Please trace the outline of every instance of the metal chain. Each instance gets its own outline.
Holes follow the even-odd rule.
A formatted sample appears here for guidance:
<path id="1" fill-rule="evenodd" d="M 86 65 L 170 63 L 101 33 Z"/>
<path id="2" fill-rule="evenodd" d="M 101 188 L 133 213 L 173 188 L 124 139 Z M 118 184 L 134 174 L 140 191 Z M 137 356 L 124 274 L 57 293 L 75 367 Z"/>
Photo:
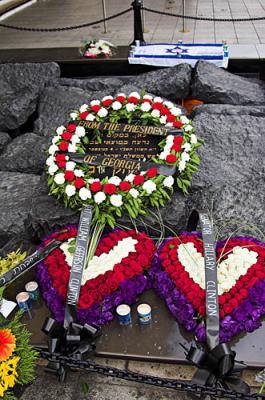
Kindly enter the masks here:
<path id="1" fill-rule="evenodd" d="M 50 32 L 65 31 L 78 29 L 87 27 L 95 25 L 121 16 L 127 13 L 132 11 L 132 7 L 118 13 L 112 15 L 106 18 L 101 19 L 93 22 L 84 23 L 84 24 L 70 26 L 66 27 L 54 28 L 39 28 L 21 27 L 17 27 L 17 26 L 0 23 L 0 27 L 16 30 L 24 31 L 37 32 Z"/>
<path id="2" fill-rule="evenodd" d="M 230 18 L 232 19 L 226 18 L 216 18 L 206 17 L 188 16 L 181 14 L 177 14 L 151 9 L 146 7 L 142 7 L 143 10 L 152 13 L 168 16 L 181 18 L 193 20 L 207 21 L 222 22 L 241 22 L 256 21 L 265 20 L 265 16 L 263 17 L 243 18 Z"/>
<path id="3" fill-rule="evenodd" d="M 188 392 L 202 395 L 208 395 L 214 398 L 241 399 L 248 400 L 261 399 L 265 399 L 265 395 L 257 393 L 247 395 L 234 391 L 221 388 L 216 388 L 203 386 L 190 383 L 185 381 L 163 378 L 147 375 L 111 367 L 97 364 L 90 360 L 82 361 L 55 353 L 51 354 L 50 352 L 37 348 L 42 358 L 51 361 L 60 362 L 63 366 L 76 369 L 80 369 L 100 374 L 106 376 L 152 385 L 164 388 L 172 389 L 183 392 Z"/>

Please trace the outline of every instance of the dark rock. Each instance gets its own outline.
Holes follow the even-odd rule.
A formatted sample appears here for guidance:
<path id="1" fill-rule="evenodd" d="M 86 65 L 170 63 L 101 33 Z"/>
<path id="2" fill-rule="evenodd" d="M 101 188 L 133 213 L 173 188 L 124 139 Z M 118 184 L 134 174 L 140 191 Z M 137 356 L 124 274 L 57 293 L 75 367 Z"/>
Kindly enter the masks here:
<path id="1" fill-rule="evenodd" d="M 17 128 L 26 122 L 28 118 L 35 110 L 37 106 L 38 97 L 46 84 L 51 84 L 55 85 L 60 75 L 60 70 L 58 65 L 54 63 L 48 63 L 36 64 L 27 63 L 23 64 L 0 64 L 0 129 L 7 130 L 12 130 Z"/>
<path id="2" fill-rule="evenodd" d="M 15 139 L 9 144 L 7 145 L 5 149 L 0 156 L 0 170 L 5 171 L 9 171 L 38 174 L 42 173 L 45 165 L 46 157 L 47 159 L 46 152 L 48 145 L 48 138 L 41 137 L 33 133 L 27 133 L 20 136 Z"/>
<path id="3" fill-rule="evenodd" d="M 32 198 L 40 179 L 39 176 L 34 175 L 0 171 L 0 205 L 1 203 L 0 212 L 0 247 L 16 236 L 24 236 L 25 232 L 25 224 L 32 202 Z"/>
<path id="4" fill-rule="evenodd" d="M 236 115 L 249 115 L 258 117 L 262 117 L 265 116 L 265 107 L 259 106 L 238 106 L 223 104 L 202 104 L 204 105 L 199 105 L 194 107 L 190 116 L 192 119 L 196 117 L 201 114 L 215 114 Z"/>
<path id="5" fill-rule="evenodd" d="M 36 240 L 49 233 L 57 229 L 61 228 L 67 224 L 76 223 L 79 221 L 79 213 L 69 208 L 65 208 L 62 202 L 58 200 L 52 196 L 48 196 L 47 176 L 44 173 L 41 177 L 40 182 L 33 196 L 32 201 L 32 206 L 29 213 L 27 221 L 27 230 L 28 234 Z"/>
<path id="6" fill-rule="evenodd" d="M 215 66 L 215 65 L 204 61 L 200 61 L 196 64 L 192 86 L 192 97 L 208 103 L 216 103 L 240 105 L 263 105 L 265 100 L 265 84 L 261 81 L 257 82 L 246 78 L 235 75 Z"/>
<path id="7" fill-rule="evenodd" d="M 135 79 L 133 83 L 135 86 L 145 90 L 147 92 L 154 93 L 155 95 L 164 97 L 170 100 L 174 101 L 185 98 L 189 95 L 190 88 L 192 69 L 190 65 L 184 63 L 179 65 L 171 68 L 160 69 L 142 74 L 138 75 Z"/>
<path id="8" fill-rule="evenodd" d="M 34 132 L 43 136 L 49 136 L 53 130 L 64 123 L 71 118 L 69 116 L 71 111 L 76 110 L 84 103 L 88 104 L 88 102 L 94 99 L 100 99 L 110 93 L 106 92 L 87 92 L 79 88 L 63 86 L 59 86 L 57 87 L 47 87 L 43 92 L 40 97 L 39 105 L 38 109 L 39 117 L 34 126 Z"/>
<path id="9" fill-rule="evenodd" d="M 11 138 L 8 133 L 4 132 L 0 132 L 0 153 L 11 140 Z"/>
<path id="10" fill-rule="evenodd" d="M 86 91 L 103 91 L 108 90 L 110 95 L 112 95 L 114 91 L 119 90 L 119 88 L 128 82 L 132 81 L 134 79 L 130 76 L 123 76 L 119 77 L 96 78 L 84 79 L 80 79 L 60 78 L 60 85 L 65 86 L 71 86 L 80 88 Z"/>

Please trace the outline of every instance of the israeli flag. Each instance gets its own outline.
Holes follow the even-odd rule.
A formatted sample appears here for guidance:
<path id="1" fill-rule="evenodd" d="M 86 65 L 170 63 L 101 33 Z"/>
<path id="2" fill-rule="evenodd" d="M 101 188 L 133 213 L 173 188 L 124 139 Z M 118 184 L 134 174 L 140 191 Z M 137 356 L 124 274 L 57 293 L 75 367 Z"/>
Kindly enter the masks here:
<path id="1" fill-rule="evenodd" d="M 164 44 L 149 44 L 135 47 L 134 51 L 131 51 L 128 58 L 129 64 L 140 64 L 167 67 L 171 67 L 183 63 L 189 63 L 193 68 L 198 60 L 205 60 L 214 64 L 219 67 L 227 68 L 228 62 L 228 51 L 224 51 L 223 44 Z"/>

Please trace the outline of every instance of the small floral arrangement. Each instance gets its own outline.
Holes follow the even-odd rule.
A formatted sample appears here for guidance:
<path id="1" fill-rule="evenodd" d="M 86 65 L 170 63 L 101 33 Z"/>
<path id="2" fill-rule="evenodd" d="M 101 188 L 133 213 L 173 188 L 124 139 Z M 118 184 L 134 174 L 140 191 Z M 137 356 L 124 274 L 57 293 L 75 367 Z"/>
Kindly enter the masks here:
<path id="1" fill-rule="evenodd" d="M 216 249 L 220 319 L 220 342 L 228 342 L 241 332 L 251 332 L 261 326 L 261 317 L 265 315 L 265 243 L 251 237 L 230 237 L 229 239 L 217 242 Z M 178 238 L 172 238 L 165 241 L 160 247 L 153 262 L 151 272 L 152 284 L 158 294 L 165 299 L 167 305 L 173 316 L 189 331 L 194 331 L 199 342 L 205 341 L 205 282 L 204 253 L 202 238 L 199 232 L 181 234 Z"/>
<path id="2" fill-rule="evenodd" d="M 139 214 L 145 214 L 149 205 L 158 208 L 165 205 L 173 191 L 174 181 L 186 195 L 194 171 L 198 171 L 200 160 L 197 154 L 197 148 L 203 143 L 198 140 L 191 122 L 176 105 L 159 97 L 134 92 L 127 96 L 121 92 L 115 98 L 111 96 L 106 96 L 101 100 L 93 100 L 88 104 L 84 104 L 77 110 L 71 113 L 69 123 L 56 129 L 49 151 L 49 156 L 46 162 L 50 194 L 62 199 L 67 207 L 80 209 L 86 205 L 93 205 L 96 219 L 103 223 L 107 221 L 112 228 L 115 224 L 115 219 L 122 216 L 123 212 L 128 212 L 132 218 L 136 218 Z M 104 177 L 101 181 L 91 175 L 88 165 L 76 163 L 70 160 L 67 152 L 80 154 L 85 153 L 85 147 L 93 137 L 93 132 L 83 127 L 85 121 L 117 123 L 122 120 L 130 123 L 135 120 L 144 125 L 163 126 L 183 129 L 183 135 L 174 136 L 169 133 L 159 144 L 160 151 L 152 160 L 154 164 L 161 165 L 174 166 L 178 172 L 178 177 L 160 175 L 156 167 L 135 174 L 131 173 L 122 179 L 118 176 Z M 97 130 L 96 134 L 99 144 L 103 133 Z"/>
<path id="3" fill-rule="evenodd" d="M 34 369 L 38 354 L 29 344 L 30 334 L 21 322 L 19 321 L 20 313 L 18 313 L 12 321 L 7 322 L 2 318 L 0 318 L 0 397 L 4 400 L 15 400 L 16 398 L 13 392 L 14 387 L 18 384 L 22 385 L 33 381 L 35 376 Z"/>
<path id="4" fill-rule="evenodd" d="M 95 254 L 88 263 L 83 273 L 77 316 L 79 322 L 100 326 L 113 319 L 115 308 L 122 303 L 131 304 L 137 301 L 137 297 L 148 287 L 147 271 L 150 267 L 156 249 L 153 241 L 144 233 L 138 233 L 133 230 L 115 230 L 103 237 L 97 246 Z M 69 226 L 66 233 L 55 233 L 47 237 L 42 244 L 47 245 L 51 239 L 56 238 L 62 241 L 61 246 L 55 250 L 43 261 L 37 265 L 37 278 L 44 298 L 55 319 L 63 324 L 67 291 L 74 251 L 77 226 Z"/>
<path id="5" fill-rule="evenodd" d="M 17 251 L 9 253 L 6 257 L 2 258 L 0 256 L 0 277 L 6 272 L 13 268 L 18 264 L 20 263 L 26 258 L 27 254 L 26 252 L 22 252 L 18 249 Z"/>
<path id="6" fill-rule="evenodd" d="M 85 57 L 92 58 L 97 58 L 97 57 L 101 58 L 105 58 L 110 57 L 113 53 L 113 49 L 115 46 L 109 42 L 104 40 L 100 40 L 96 41 L 97 40 L 94 40 L 90 41 L 86 41 L 82 42 L 80 49 L 80 54 Z"/>

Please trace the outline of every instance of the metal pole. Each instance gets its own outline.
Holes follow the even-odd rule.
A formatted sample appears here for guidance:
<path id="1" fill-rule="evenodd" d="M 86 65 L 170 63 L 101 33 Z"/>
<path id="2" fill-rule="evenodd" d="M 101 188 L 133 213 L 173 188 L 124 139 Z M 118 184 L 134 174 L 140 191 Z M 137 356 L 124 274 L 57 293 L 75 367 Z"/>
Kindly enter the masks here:
<path id="1" fill-rule="evenodd" d="M 182 10 L 183 12 L 182 25 L 183 32 L 185 32 L 185 17 L 184 19 L 185 13 L 185 0 L 182 0 Z"/>
<path id="2" fill-rule="evenodd" d="M 144 44 L 145 43 L 143 35 L 142 17 L 141 13 L 142 9 L 142 0 L 134 0 L 132 4 L 134 11 L 134 39 L 132 44 L 136 45 L 136 41 L 138 41 L 142 44 Z"/>
<path id="3" fill-rule="evenodd" d="M 103 15 L 104 21 L 104 33 L 107 33 L 107 29 L 106 16 L 106 9 L 105 0 L 102 0 Z"/>

